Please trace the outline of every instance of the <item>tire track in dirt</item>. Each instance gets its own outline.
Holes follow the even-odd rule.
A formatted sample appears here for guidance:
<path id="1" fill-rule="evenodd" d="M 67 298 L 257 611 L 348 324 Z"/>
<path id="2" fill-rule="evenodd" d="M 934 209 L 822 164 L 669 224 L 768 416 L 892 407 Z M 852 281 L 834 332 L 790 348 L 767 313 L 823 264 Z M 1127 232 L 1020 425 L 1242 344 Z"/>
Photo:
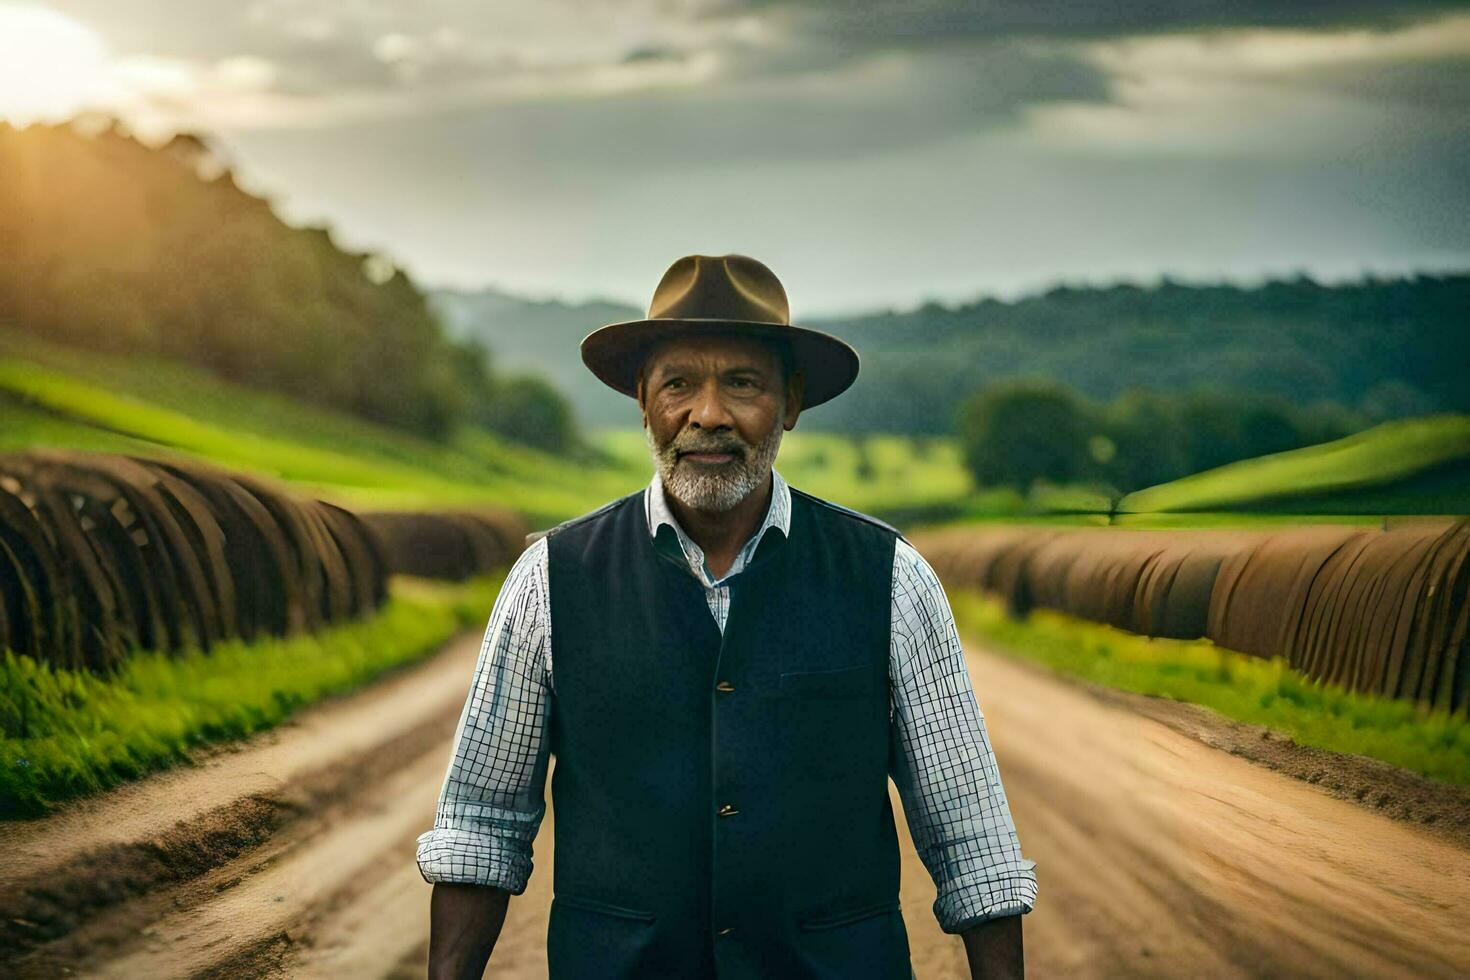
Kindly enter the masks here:
<path id="1" fill-rule="evenodd" d="M 433 750 L 373 788 L 371 798 L 291 847 L 209 902 L 170 914 L 149 926 L 144 946 L 108 960 L 92 973 L 103 978 L 153 977 L 200 974 L 224 959 L 236 963 L 231 975 L 251 972 L 251 944 L 256 938 L 284 935 L 294 943 L 309 941 L 321 916 L 392 875 L 405 840 L 409 842 L 431 821 L 433 800 L 445 773 L 445 759 Z M 368 938 L 388 923 L 364 921 L 359 937 Z"/>

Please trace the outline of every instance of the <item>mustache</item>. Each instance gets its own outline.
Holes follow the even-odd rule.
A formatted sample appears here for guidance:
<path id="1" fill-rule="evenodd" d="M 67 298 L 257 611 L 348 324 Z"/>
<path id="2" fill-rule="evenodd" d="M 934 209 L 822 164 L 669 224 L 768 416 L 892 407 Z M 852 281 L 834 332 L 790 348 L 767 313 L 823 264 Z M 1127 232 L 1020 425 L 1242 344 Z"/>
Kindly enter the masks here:
<path id="1" fill-rule="evenodd" d="M 682 443 L 677 440 L 669 445 L 669 451 L 681 455 L 689 453 L 729 453 L 739 456 L 745 455 L 749 449 L 743 443 L 726 441 L 718 442 L 691 441 L 687 440 Z"/>

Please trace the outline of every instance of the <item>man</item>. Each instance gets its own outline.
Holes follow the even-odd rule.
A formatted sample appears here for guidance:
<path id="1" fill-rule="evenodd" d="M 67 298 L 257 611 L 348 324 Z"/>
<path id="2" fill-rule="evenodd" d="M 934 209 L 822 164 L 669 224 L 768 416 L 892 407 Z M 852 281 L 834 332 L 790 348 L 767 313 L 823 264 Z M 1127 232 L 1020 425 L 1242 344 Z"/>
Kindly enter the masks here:
<path id="1" fill-rule="evenodd" d="M 554 753 L 554 891 L 547 940 L 550 976 L 562 978 L 908 978 L 913 976 L 899 898 L 900 858 L 887 778 L 896 782 L 918 852 L 939 889 L 933 910 L 943 930 L 962 936 L 974 976 L 1022 975 L 1021 915 L 1035 902 L 1034 862 L 1023 859 L 946 598 L 932 570 L 893 527 L 790 487 L 772 467 L 784 431 L 794 427 L 801 411 L 837 396 L 858 374 L 857 352 L 834 336 L 790 325 L 785 291 L 769 269 L 749 257 L 693 255 L 674 262 L 656 289 L 647 319 L 603 326 L 582 341 L 582 359 L 599 379 L 638 401 L 656 467 L 650 486 L 556 527 L 529 547 L 511 570 L 491 615 L 433 828 L 419 838 L 418 867 L 434 888 L 431 904 L 430 976 L 479 977 L 494 947 L 510 896 L 526 887 L 550 754 Z"/>

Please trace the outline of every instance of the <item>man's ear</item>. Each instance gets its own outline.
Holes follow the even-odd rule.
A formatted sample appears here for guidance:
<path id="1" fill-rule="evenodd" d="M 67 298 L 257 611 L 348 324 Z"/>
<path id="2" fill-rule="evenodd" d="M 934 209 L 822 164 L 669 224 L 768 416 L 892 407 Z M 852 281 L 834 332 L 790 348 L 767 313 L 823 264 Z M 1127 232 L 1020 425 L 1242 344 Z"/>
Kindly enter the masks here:
<path id="1" fill-rule="evenodd" d="M 786 411 L 783 420 L 784 429 L 789 430 L 793 429 L 800 413 L 805 384 L 805 375 L 800 369 L 793 373 L 787 387 Z"/>

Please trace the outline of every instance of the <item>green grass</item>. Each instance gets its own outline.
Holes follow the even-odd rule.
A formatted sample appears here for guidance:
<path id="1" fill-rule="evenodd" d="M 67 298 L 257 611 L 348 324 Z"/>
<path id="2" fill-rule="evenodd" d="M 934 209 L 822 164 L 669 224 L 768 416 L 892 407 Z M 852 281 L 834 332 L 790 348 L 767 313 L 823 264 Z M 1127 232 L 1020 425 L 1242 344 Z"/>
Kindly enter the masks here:
<path id="1" fill-rule="evenodd" d="M 307 704 L 359 688 L 389 670 L 428 657 L 461 629 L 484 625 L 504 573 L 453 585 L 395 577 L 391 599 L 370 618 L 292 637 L 220 643 L 207 654 L 192 650 L 175 657 L 153 651 L 135 651 L 111 677 L 54 669 L 5 649 L 0 679 L 0 817 L 39 815 L 58 802 L 100 790 L 189 759 L 190 750 L 203 744 L 242 737 L 277 724 Z"/>
<path id="2" fill-rule="evenodd" d="M 231 411 L 217 394 L 183 410 L 68 375 L 31 360 L 0 357 L 0 395 L 5 398 L 6 424 L 0 432 L 0 449 L 15 450 L 46 446 L 205 459 L 223 467 L 284 481 L 299 491 L 351 508 L 438 508 L 494 504 L 519 510 L 541 523 L 579 514 L 636 487 L 646 477 L 614 466 L 590 466 L 520 447 L 483 430 L 464 429 L 446 446 L 383 427 L 237 387 L 230 394 Z"/>
<path id="3" fill-rule="evenodd" d="M 354 509 L 432 509 L 493 504 L 521 511 L 539 528 L 587 511 L 643 485 L 652 471 L 642 429 L 599 430 L 589 435 L 593 456 L 577 459 L 536 452 L 477 428 L 465 427 L 443 445 L 352 416 L 222 381 L 203 370 L 176 362 L 69 349 L 0 327 L 0 451 L 49 446 L 201 459 L 285 482 L 298 491 Z M 1111 522 L 1134 527 L 1258 526 L 1292 522 L 1377 523 L 1381 514 L 1470 511 L 1470 417 L 1447 415 L 1385 424 L 1336 442 L 1236 463 L 1126 496 Z M 1110 522 L 1108 500 L 1083 487 L 1038 487 L 1029 497 L 1008 489 L 975 489 L 954 439 L 877 435 L 859 438 L 799 428 L 785 435 L 777 466 L 793 486 L 905 526 L 957 521 L 1099 526 Z"/>
<path id="4" fill-rule="evenodd" d="M 41 447 L 62 447 L 85 451 L 150 454 L 156 456 L 169 455 L 165 449 L 147 441 L 67 419 L 15 399 L 0 390 L 0 452 L 21 451 Z"/>
<path id="5" fill-rule="evenodd" d="M 1264 506 L 1277 511 L 1307 507 L 1317 513 L 1341 510 L 1350 513 L 1452 513 L 1470 508 L 1470 416 L 1444 414 L 1387 422 L 1339 440 L 1233 463 L 1129 494 L 1120 501 L 1118 510 L 1132 512 L 1222 511 Z"/>
<path id="6" fill-rule="evenodd" d="M 991 642 L 1003 653 L 1044 665 L 1060 673 L 1118 689 L 1204 705 L 1232 719 L 1269 727 L 1288 735 L 1298 743 L 1338 752 L 1368 756 L 1453 784 L 1470 785 L 1470 718 L 1463 712 L 1428 711 L 1408 702 L 1356 693 L 1305 678 L 1278 659 L 1268 661 L 1224 650 L 1206 640 L 1184 641 L 1144 637 L 1043 609 L 1034 610 L 1021 622 L 1007 616 L 1000 601 L 972 589 L 955 589 L 949 594 L 960 630 Z"/>

